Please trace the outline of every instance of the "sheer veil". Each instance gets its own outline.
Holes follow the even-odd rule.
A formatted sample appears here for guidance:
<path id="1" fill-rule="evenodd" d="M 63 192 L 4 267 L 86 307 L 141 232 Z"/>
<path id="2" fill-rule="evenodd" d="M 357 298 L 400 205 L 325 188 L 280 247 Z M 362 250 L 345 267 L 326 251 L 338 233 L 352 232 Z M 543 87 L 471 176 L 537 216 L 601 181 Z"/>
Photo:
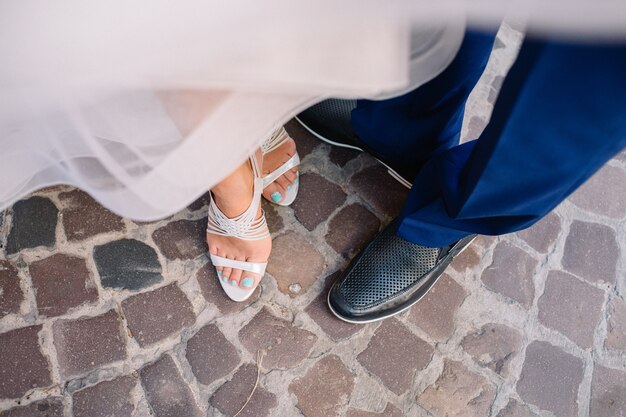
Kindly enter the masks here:
<path id="1" fill-rule="evenodd" d="M 74 0 L 61 0 L 51 5 L 34 0 L 13 0 L 0 4 L 0 158 L 0 210 L 33 190 L 55 184 L 72 184 L 86 191 L 116 213 L 143 221 L 165 217 L 183 208 L 241 163 L 273 130 L 306 107 L 327 97 L 385 98 L 410 90 L 439 74 L 453 58 L 463 38 L 466 23 L 474 27 L 496 27 L 504 16 L 525 24 L 531 33 L 621 41 L 626 38 L 626 2 L 615 1 L 554 0 L 550 2 L 513 2 L 444 0 L 432 1 L 322 1 L 302 3 L 279 0 L 218 2 L 192 0 L 181 2 L 150 0 L 94 2 Z"/>

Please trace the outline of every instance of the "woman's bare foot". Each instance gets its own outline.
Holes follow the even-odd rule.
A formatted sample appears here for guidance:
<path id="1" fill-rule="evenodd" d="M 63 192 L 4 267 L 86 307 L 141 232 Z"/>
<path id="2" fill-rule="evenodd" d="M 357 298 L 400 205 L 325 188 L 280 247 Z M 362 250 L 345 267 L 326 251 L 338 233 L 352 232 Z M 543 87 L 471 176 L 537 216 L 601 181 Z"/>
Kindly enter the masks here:
<path id="1" fill-rule="evenodd" d="M 234 218 L 247 210 L 253 197 L 253 173 L 249 162 L 246 162 L 211 190 L 216 204 L 227 217 Z M 247 240 L 207 233 L 207 242 L 211 254 L 237 261 L 252 262 L 267 262 L 271 251 L 272 242 L 270 236 L 257 240 Z M 254 290 L 262 277 L 247 271 L 225 267 L 216 267 L 220 279 L 225 283 L 248 290 Z M 257 215 L 257 219 L 263 215 L 260 206 Z"/>
<path id="2" fill-rule="evenodd" d="M 276 149 L 264 155 L 262 170 L 264 176 L 268 175 L 289 160 L 296 152 L 296 145 L 294 140 L 289 137 L 286 142 Z M 278 203 L 285 198 L 286 191 L 291 189 L 298 181 L 298 167 L 294 167 L 281 176 L 275 181 L 264 189 L 263 195 L 266 199 Z"/>

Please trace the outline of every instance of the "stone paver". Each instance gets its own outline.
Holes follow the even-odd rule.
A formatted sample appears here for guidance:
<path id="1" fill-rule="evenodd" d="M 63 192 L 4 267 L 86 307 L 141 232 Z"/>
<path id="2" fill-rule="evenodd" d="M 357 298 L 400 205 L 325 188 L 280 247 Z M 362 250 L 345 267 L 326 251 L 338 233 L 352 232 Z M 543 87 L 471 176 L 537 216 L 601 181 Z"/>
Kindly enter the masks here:
<path id="1" fill-rule="evenodd" d="M 36 301 L 39 315 L 43 317 L 52 317 L 64 314 L 73 308 L 83 304 L 96 302 L 98 298 L 98 291 L 91 277 L 84 259 L 63 254 L 55 254 L 49 257 L 31 264 L 29 270 L 36 296 Z"/>
<path id="2" fill-rule="evenodd" d="M 338 166 L 343 167 L 350 161 L 360 155 L 360 152 L 352 149 L 346 148 L 336 147 L 332 147 L 329 153 L 329 160 Z"/>
<path id="3" fill-rule="evenodd" d="M 608 348 L 626 352 L 626 300 L 616 297 L 611 301 L 609 309 L 609 317 L 607 329 L 607 336 L 605 344 Z"/>
<path id="4" fill-rule="evenodd" d="M 494 243 L 498 241 L 498 238 L 494 236 L 481 235 L 477 235 L 477 236 L 473 241 L 470 247 L 474 247 L 478 250 L 483 250 L 487 248 L 492 247 Z"/>
<path id="5" fill-rule="evenodd" d="M 583 348 L 589 348 L 593 345 L 594 332 L 601 319 L 601 311 L 604 300 L 604 292 L 583 282 L 568 274 L 560 271 L 550 271 L 543 294 L 539 300 L 538 305 L 539 309 L 538 318 L 541 323 L 562 333 Z"/>
<path id="6" fill-rule="evenodd" d="M 505 325 L 494 323 L 488 323 L 476 331 L 465 336 L 461 343 L 462 348 L 478 363 L 505 377 L 509 376 L 510 363 L 521 349 L 522 345 L 522 337 L 518 331 Z"/>
<path id="7" fill-rule="evenodd" d="M 195 318 L 192 305 L 178 286 L 175 283 L 155 290 L 130 297 L 122 302 L 122 308 L 130 330 L 133 336 L 141 346 L 147 346 L 169 336 L 194 322 Z"/>
<path id="8" fill-rule="evenodd" d="M 593 213 L 613 218 L 622 219 L 626 216 L 626 200 L 615 197 L 626 195 L 626 170 L 611 166 L 605 166 L 575 192 L 570 198 L 573 203 L 578 206 Z"/>
<path id="9" fill-rule="evenodd" d="M 459 255 L 455 257 L 451 265 L 453 269 L 460 272 L 464 272 L 469 269 L 476 267 L 479 263 L 481 259 L 481 250 L 476 244 L 472 244 L 467 248 Z"/>
<path id="10" fill-rule="evenodd" d="M 460 417 L 488 416 L 497 390 L 485 378 L 469 371 L 459 362 L 446 360 L 441 374 L 435 383 L 417 397 L 417 402 L 431 413 L 435 415 L 452 415 Z"/>
<path id="11" fill-rule="evenodd" d="M 103 233 L 126 230 L 122 218 L 107 210 L 99 204 L 85 192 L 78 190 L 72 190 L 72 191 L 60 193 L 59 198 L 64 205 L 61 213 L 63 226 L 67 239 L 71 241 L 79 241 Z"/>
<path id="12" fill-rule="evenodd" d="M 369 210 L 358 204 L 353 204 L 344 208 L 331 219 L 328 227 L 328 231 L 326 235 L 326 240 L 331 247 L 340 254 L 347 257 L 360 251 L 377 233 L 380 227 L 380 221 Z"/>
<path id="13" fill-rule="evenodd" d="M 508 403 L 505 408 L 504 408 L 498 413 L 496 417 L 537 417 L 537 415 L 530 410 L 530 408 L 522 404 L 515 399 L 511 399 Z"/>
<path id="14" fill-rule="evenodd" d="M 450 267 L 428 295 L 409 310 L 382 322 L 353 326 L 334 317 L 326 304 L 328 287 L 379 228 L 396 216 L 408 192 L 372 156 L 323 144 L 294 120 L 286 124 L 301 157 L 301 192 L 291 208 L 262 201 L 274 242 L 266 278 L 246 302 L 236 303 L 225 297 L 206 252 L 204 229 L 209 193 L 205 193 L 179 212 L 157 221 L 143 222 L 118 217 L 72 186 L 56 186 L 37 191 L 0 213 L 0 416 L 95 417 L 234 416 L 255 392 L 238 417 L 401 417 L 555 417 L 626 417 L 626 322 L 624 241 L 626 153 L 622 152 L 568 200 L 528 230 L 501 236 L 480 236 Z M 461 139 L 465 143 L 486 125 L 504 77 L 522 35 L 504 25 L 496 40 L 491 61 L 467 103 Z M 264 355 L 257 370 L 257 353 Z"/>
<path id="15" fill-rule="evenodd" d="M 118 289 L 139 290 L 162 281 L 161 268 L 157 255 L 154 249 L 144 243 L 134 239 L 123 239 L 95 247 L 93 255 L 103 287 Z"/>
<path id="16" fill-rule="evenodd" d="M 65 377 L 76 376 L 112 362 L 125 359 L 127 355 L 126 348 L 126 343 L 120 317 L 115 310 L 111 310 L 103 315 L 92 317 L 85 317 L 74 320 L 58 320 L 53 325 L 54 343 L 61 372 Z"/>
<path id="17" fill-rule="evenodd" d="M 552 212 L 528 229 L 518 232 L 517 235 L 537 251 L 541 253 L 546 253 L 553 245 L 557 239 L 561 230 L 561 221 L 559 217 L 555 212 Z"/>
<path id="18" fill-rule="evenodd" d="M 483 273 L 481 278 L 484 284 L 490 289 L 506 296 L 518 302 L 528 309 L 532 302 L 535 290 L 532 277 L 538 262 L 521 249 L 506 242 L 503 242 L 498 244 L 494 250 L 494 258 L 493 262 Z"/>
<path id="19" fill-rule="evenodd" d="M 277 206 L 271 203 L 264 199 L 262 199 L 262 208 L 264 211 L 269 230 L 274 234 L 278 233 L 282 230 L 284 226 L 284 222 L 278 211 Z"/>
<path id="20" fill-rule="evenodd" d="M 206 253 L 206 220 L 193 221 L 183 220 L 174 221 L 156 230 L 152 235 L 154 241 L 162 254 L 169 260 L 182 259 L 193 259 Z"/>
<path id="21" fill-rule="evenodd" d="M 20 280 L 17 269 L 8 261 L 0 260 L 0 319 L 7 315 L 19 313 L 21 304 L 24 299 L 24 295 L 20 285 Z"/>
<path id="22" fill-rule="evenodd" d="M 251 392 L 255 391 L 243 411 L 238 414 L 238 417 L 267 417 L 271 416 L 271 410 L 276 407 L 278 403 L 275 395 L 269 392 L 261 386 L 255 387 L 257 376 L 257 368 L 252 364 L 244 364 L 238 369 L 230 380 L 220 387 L 210 399 L 210 404 L 228 417 L 231 417 L 241 410 Z"/>
<path id="23" fill-rule="evenodd" d="M 557 417 L 568 417 L 578 415 L 577 397 L 579 386 L 583 377 L 583 365 L 581 360 L 546 342 L 536 341 L 530 344 L 527 349 L 525 362 L 516 389 L 522 399 L 542 409 L 553 412 Z"/>
<path id="24" fill-rule="evenodd" d="M 323 177 L 315 173 L 306 173 L 300 175 L 299 191 L 298 197 L 291 206 L 293 209 L 296 217 L 301 224 L 309 230 L 313 230 L 322 222 L 327 221 L 333 211 L 344 204 L 346 197 L 346 193 L 337 185 L 329 181 Z"/>
<path id="25" fill-rule="evenodd" d="M 43 326 L 39 325 L 14 330 L 0 335 L 0 398 L 19 398 L 31 388 L 46 387 L 52 383 L 48 359 L 42 354 L 38 340 L 38 335 Z"/>
<path id="26" fill-rule="evenodd" d="M 201 196 L 188 206 L 189 211 L 196 211 L 208 207 L 210 200 L 210 193 L 208 190 L 206 193 Z"/>
<path id="27" fill-rule="evenodd" d="M 354 175 L 350 180 L 350 184 L 360 196 L 379 212 L 395 218 L 399 214 L 405 199 L 408 194 L 408 189 L 402 185 L 387 173 L 387 169 L 380 165 L 375 165 Z"/>
<path id="28" fill-rule="evenodd" d="M 324 417 L 338 415 L 342 407 L 348 402 L 354 386 L 354 378 L 351 372 L 343 363 L 340 358 L 334 355 L 329 355 L 320 360 L 301 378 L 297 379 L 290 384 L 289 389 L 297 398 L 297 407 L 308 417 Z"/>
<path id="29" fill-rule="evenodd" d="M 239 332 L 239 339 L 246 349 L 255 356 L 259 350 L 264 353 L 263 363 L 265 367 L 285 369 L 297 365 L 306 357 L 317 340 L 317 336 L 309 331 L 291 325 L 288 321 L 280 319 L 270 313 L 267 309 L 263 309 L 247 324 Z"/>
<path id="30" fill-rule="evenodd" d="M 410 388 L 415 372 L 424 368 L 430 362 L 433 352 L 433 348 L 425 342 L 410 332 L 405 326 L 395 319 L 389 319 L 384 321 L 376 331 L 367 348 L 357 355 L 357 360 L 370 372 L 380 378 L 384 385 L 394 393 L 400 395 Z"/>
<path id="31" fill-rule="evenodd" d="M 55 232 L 58 218 L 58 209 L 49 199 L 37 196 L 19 201 L 12 206 L 12 213 L 11 228 L 7 239 L 6 248 L 7 254 L 14 254 L 24 249 L 31 248 L 35 248 L 39 246 L 51 247 L 55 244 L 56 240 Z"/>
<path id="32" fill-rule="evenodd" d="M 191 417 L 200 417 L 202 414 L 189 388 L 180 374 L 172 358 L 168 355 L 164 355 L 157 361 L 139 370 L 141 382 L 146 393 L 147 400 L 150 405 L 153 412 L 156 417 L 178 417 L 182 416 Z"/>
<path id="33" fill-rule="evenodd" d="M 426 332 L 437 341 L 445 341 L 453 334 L 455 327 L 454 320 L 456 312 L 465 298 L 466 294 L 462 287 L 448 276 L 444 274 L 439 279 L 425 297 L 420 300 L 411 310 L 410 316 L 410 320 Z"/>
<path id="34" fill-rule="evenodd" d="M 135 408 L 131 396 L 131 392 L 134 388 L 136 384 L 135 378 L 130 376 L 125 376 L 109 381 L 105 381 L 93 386 L 75 392 L 72 396 L 73 408 L 73 412 L 76 417 L 116 417 L 131 416 Z"/>
<path id="35" fill-rule="evenodd" d="M 596 223 L 576 221 L 571 225 L 569 234 L 565 243 L 565 249 L 562 261 L 564 269 L 574 274 L 593 282 L 604 281 L 613 284 L 616 280 L 616 265 L 619 251 L 615 236 L 615 231 L 610 227 Z"/>
<path id="36" fill-rule="evenodd" d="M 482 118 L 478 116 L 472 116 L 469 121 L 468 126 L 468 131 L 467 135 L 470 140 L 478 139 L 480 136 L 486 125 L 486 121 Z"/>
<path id="37" fill-rule="evenodd" d="M 46 399 L 34 402 L 26 406 L 17 407 L 4 411 L 0 412 L 0 417 L 64 417 L 64 406 L 61 397 L 52 397 Z"/>
<path id="38" fill-rule="evenodd" d="M 402 412 L 398 408 L 388 403 L 383 412 L 379 413 L 362 410 L 356 409 L 349 409 L 347 413 L 347 417 L 403 417 Z"/>
<path id="39" fill-rule="evenodd" d="M 196 378 L 203 384 L 208 385 L 220 378 L 228 374 L 236 368 L 240 361 L 239 355 L 235 347 L 224 336 L 217 326 L 211 324 L 206 326 L 201 329 L 187 342 L 186 357 Z"/>
<path id="40" fill-rule="evenodd" d="M 622 417 L 626 415 L 626 371 L 607 368 L 596 364 L 593 372 L 590 413 L 590 417 Z"/>
<path id="41" fill-rule="evenodd" d="M 339 319 L 331 313 L 327 306 L 327 299 L 328 291 L 333 282 L 340 276 L 339 271 L 326 278 L 325 289 L 304 309 L 307 313 L 323 330 L 327 334 L 334 340 L 339 340 L 346 339 L 363 329 L 363 325 L 348 323 Z"/>
<path id="42" fill-rule="evenodd" d="M 275 238 L 273 242 L 272 252 L 268 263 L 267 272 L 273 276 L 276 280 L 280 291 L 292 297 L 302 294 L 312 285 L 317 281 L 325 266 L 325 259 L 313 245 L 301 236 L 294 232 L 288 232 Z"/>
<path id="43" fill-rule="evenodd" d="M 493 80 L 490 87 L 491 87 L 489 91 L 488 102 L 492 104 L 496 102 L 497 96 L 502 85 L 504 80 L 504 76 L 498 75 Z M 499 37 L 496 37 L 494 45 L 494 49 L 498 49 L 505 46 Z"/>

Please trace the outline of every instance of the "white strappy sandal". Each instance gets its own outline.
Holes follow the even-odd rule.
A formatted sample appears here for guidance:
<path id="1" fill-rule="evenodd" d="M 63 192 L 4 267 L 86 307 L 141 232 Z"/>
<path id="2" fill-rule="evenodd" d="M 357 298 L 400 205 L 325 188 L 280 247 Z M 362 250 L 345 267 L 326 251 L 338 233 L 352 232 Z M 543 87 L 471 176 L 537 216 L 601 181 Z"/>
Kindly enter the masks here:
<path id="1" fill-rule="evenodd" d="M 264 177 L 263 178 L 263 188 L 265 188 L 272 183 L 279 177 L 300 164 L 300 159 L 297 151 L 289 160 L 272 172 Z M 278 148 L 288 141 L 289 136 L 284 127 L 279 128 L 281 129 L 276 130 L 272 136 L 261 145 L 261 150 L 263 155 L 269 153 Z M 267 200 L 282 206 L 289 206 L 295 199 L 297 195 L 299 186 L 299 178 L 296 178 L 292 187 L 286 190 L 284 198 L 280 199 L 279 201 Z"/>
<path id="2" fill-rule="evenodd" d="M 228 218 L 217 206 L 211 194 L 208 216 L 207 233 L 247 240 L 260 240 L 270 236 L 265 216 L 263 212 L 260 218 L 256 219 L 259 207 L 264 181 L 261 175 L 261 169 L 255 156 L 249 158 L 253 169 L 254 181 L 252 202 L 245 212 L 234 218 Z M 216 267 L 227 267 L 247 271 L 259 275 L 259 282 L 263 276 L 268 262 L 246 262 L 233 260 L 210 254 L 211 263 Z M 256 286 L 249 289 L 243 289 L 238 286 L 234 286 L 227 282 L 218 273 L 218 279 L 224 291 L 233 301 L 242 302 L 249 298 L 255 290 Z"/>

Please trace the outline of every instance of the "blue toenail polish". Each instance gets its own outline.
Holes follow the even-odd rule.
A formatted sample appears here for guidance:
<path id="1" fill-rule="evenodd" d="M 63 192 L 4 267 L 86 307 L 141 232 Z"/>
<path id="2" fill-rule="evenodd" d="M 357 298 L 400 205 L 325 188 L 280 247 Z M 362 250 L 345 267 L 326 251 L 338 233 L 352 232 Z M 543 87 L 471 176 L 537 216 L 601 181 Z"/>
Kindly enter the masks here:
<path id="1" fill-rule="evenodd" d="M 222 280 L 224 283 L 228 283 L 228 277 L 226 276 L 222 276 Z"/>
<path id="2" fill-rule="evenodd" d="M 297 178 L 292 182 L 296 185 L 299 183 L 299 178 Z"/>
<path id="3" fill-rule="evenodd" d="M 241 282 L 243 286 L 247 288 L 251 288 L 254 284 L 254 279 L 251 277 L 246 277 Z"/>
<path id="4" fill-rule="evenodd" d="M 222 270 L 217 270 L 217 275 L 220 276 L 221 276 L 222 272 Z"/>
<path id="5" fill-rule="evenodd" d="M 238 284 L 236 280 L 231 280 L 230 283 L 232 286 L 237 286 Z"/>
<path id="6" fill-rule="evenodd" d="M 287 188 L 288 191 L 291 191 L 292 187 L 292 185 L 288 185 Z"/>
<path id="7" fill-rule="evenodd" d="M 282 200 L 282 196 L 279 192 L 275 192 L 271 194 L 271 199 L 276 203 L 280 202 Z"/>

